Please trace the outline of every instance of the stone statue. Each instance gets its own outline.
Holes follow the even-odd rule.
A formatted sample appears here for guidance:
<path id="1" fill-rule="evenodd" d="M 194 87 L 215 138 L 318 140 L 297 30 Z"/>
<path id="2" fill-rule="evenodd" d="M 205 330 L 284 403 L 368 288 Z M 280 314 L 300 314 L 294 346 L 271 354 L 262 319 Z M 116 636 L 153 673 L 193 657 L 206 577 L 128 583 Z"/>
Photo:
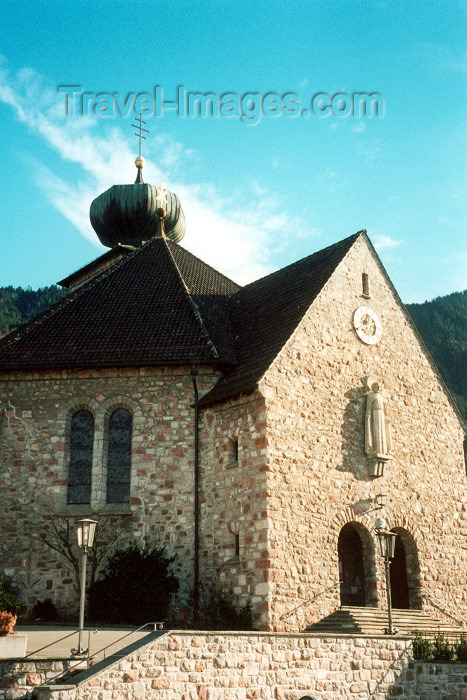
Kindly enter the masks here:
<path id="1" fill-rule="evenodd" d="M 384 400 L 379 390 L 379 384 L 376 377 L 370 375 L 362 379 L 367 391 L 365 418 L 365 451 L 372 469 L 372 476 L 382 476 L 384 473 L 385 462 L 391 459 L 390 453 L 392 448 L 391 441 L 391 432 L 389 423 L 385 414 Z"/>

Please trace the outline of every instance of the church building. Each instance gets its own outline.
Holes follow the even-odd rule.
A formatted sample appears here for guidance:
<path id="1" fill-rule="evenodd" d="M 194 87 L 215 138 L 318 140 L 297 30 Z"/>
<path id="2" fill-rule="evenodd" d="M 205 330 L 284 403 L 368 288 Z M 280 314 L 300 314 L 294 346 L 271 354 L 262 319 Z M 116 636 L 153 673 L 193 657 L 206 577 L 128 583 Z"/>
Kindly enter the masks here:
<path id="1" fill-rule="evenodd" d="M 467 608 L 467 482 L 463 451 L 464 423 L 365 231 L 359 232 L 242 288 L 180 246 L 186 224 L 178 196 L 142 181 L 142 160 L 137 158 L 138 178 L 133 185 L 114 185 L 91 203 L 91 223 L 108 252 L 60 282 L 71 292 L 56 305 L 0 340 L 0 570 L 10 576 L 28 608 L 49 597 L 61 612 L 77 605 L 73 576 L 54 551 L 33 537 L 41 518 L 55 516 L 73 530 L 77 519 L 91 517 L 123 533 L 121 541 L 165 546 L 175 556 L 182 600 L 194 591 L 196 600 L 211 585 L 223 590 L 237 605 L 251 604 L 257 629 L 299 632 L 342 606 L 384 608 L 386 599 L 384 560 L 379 556 L 375 520 L 383 518 L 396 537 L 390 574 L 393 607 L 464 615 Z"/>

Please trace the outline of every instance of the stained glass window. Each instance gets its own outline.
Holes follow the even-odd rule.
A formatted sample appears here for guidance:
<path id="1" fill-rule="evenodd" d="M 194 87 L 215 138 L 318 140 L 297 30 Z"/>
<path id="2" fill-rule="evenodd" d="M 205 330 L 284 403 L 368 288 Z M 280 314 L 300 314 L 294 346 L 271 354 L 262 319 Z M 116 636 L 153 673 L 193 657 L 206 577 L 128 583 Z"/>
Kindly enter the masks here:
<path id="1" fill-rule="evenodd" d="M 108 427 L 108 451 L 107 474 L 107 503 L 128 503 L 130 499 L 131 444 L 132 428 L 132 415 L 127 409 L 119 408 L 110 415 Z"/>
<path id="2" fill-rule="evenodd" d="M 91 493 L 92 455 L 93 448 L 94 420 L 93 416 L 88 410 L 79 410 L 71 417 L 70 442 L 70 457 L 68 487 L 68 503 L 73 504 L 90 503 Z"/>

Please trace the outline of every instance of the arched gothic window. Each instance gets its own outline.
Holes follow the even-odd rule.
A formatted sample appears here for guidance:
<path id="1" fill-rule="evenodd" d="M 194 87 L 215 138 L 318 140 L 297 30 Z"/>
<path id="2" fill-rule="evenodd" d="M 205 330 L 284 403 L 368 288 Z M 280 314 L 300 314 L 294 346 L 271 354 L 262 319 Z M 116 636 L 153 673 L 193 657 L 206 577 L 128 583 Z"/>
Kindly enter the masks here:
<path id="1" fill-rule="evenodd" d="M 92 460 L 94 429 L 94 417 L 88 410 L 79 410 L 72 415 L 70 429 L 70 456 L 68 486 L 68 504 L 79 504 L 90 503 L 91 493 Z"/>
<path id="2" fill-rule="evenodd" d="M 132 430 L 132 414 L 127 410 L 122 408 L 118 408 L 109 416 L 108 431 L 107 487 L 107 503 L 128 503 L 130 499 L 131 446 Z"/>

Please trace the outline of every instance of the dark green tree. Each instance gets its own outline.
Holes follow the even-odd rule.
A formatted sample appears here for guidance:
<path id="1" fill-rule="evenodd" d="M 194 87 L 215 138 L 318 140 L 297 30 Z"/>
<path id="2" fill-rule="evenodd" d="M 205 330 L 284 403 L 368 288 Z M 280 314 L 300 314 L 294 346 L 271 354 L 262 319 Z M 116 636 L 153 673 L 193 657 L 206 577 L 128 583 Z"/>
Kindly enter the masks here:
<path id="1" fill-rule="evenodd" d="M 11 286 L 5 287 L 0 287 L 0 336 L 9 332 L 14 328 L 30 320 L 47 309 L 68 294 L 68 290 L 63 289 L 55 285 L 33 290 L 30 288 L 15 287 Z"/>
<path id="2" fill-rule="evenodd" d="M 13 594 L 9 580 L 3 577 L 0 577 L 0 611 L 4 611 L 16 614 L 19 609 L 19 604 L 14 594 Z"/>
<path id="3" fill-rule="evenodd" d="M 173 595 L 178 590 L 179 584 L 178 580 L 169 570 L 175 558 L 166 556 L 164 547 L 149 548 L 133 545 L 125 549 L 119 549 L 111 556 L 101 578 L 92 585 L 89 592 L 89 612 L 92 619 L 99 622 L 120 623 L 138 625 L 148 622 L 160 622 L 167 618 L 169 606 Z"/>
<path id="4" fill-rule="evenodd" d="M 467 290 L 417 304 L 408 304 L 407 308 L 426 346 L 433 358 L 445 382 L 465 419 L 467 419 Z"/>

